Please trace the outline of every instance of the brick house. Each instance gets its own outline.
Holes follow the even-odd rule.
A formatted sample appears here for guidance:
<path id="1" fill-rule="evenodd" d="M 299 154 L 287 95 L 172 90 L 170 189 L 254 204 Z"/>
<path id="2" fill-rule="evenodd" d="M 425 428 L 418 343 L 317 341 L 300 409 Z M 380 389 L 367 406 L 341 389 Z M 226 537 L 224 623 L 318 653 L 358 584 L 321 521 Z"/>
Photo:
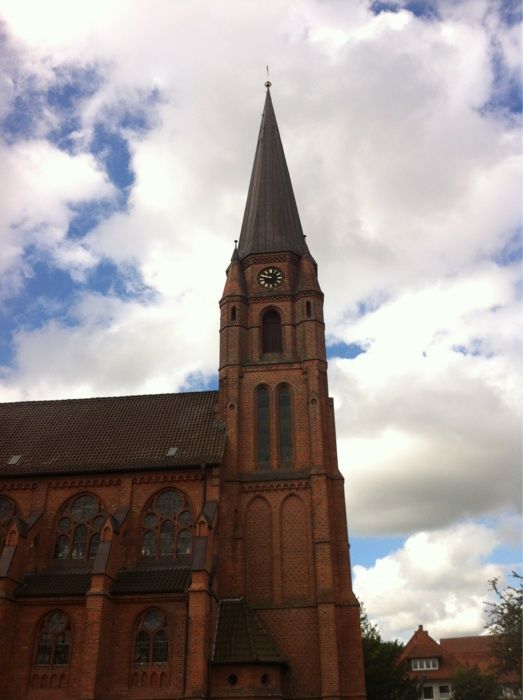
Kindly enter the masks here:
<path id="1" fill-rule="evenodd" d="M 485 674 L 492 673 L 493 659 L 491 647 L 493 636 L 489 635 L 468 637 L 444 638 L 438 643 L 430 637 L 421 624 L 404 648 L 399 661 L 408 660 L 411 678 L 417 682 L 419 697 L 425 700 L 447 700 L 452 697 L 451 677 L 458 671 L 467 668 L 475 667 Z M 521 680 L 516 674 L 499 678 L 500 698 L 521 698 Z"/>
<path id="2" fill-rule="evenodd" d="M 315 264 L 303 234 L 268 86 L 240 239 L 228 267 L 220 308 L 219 390 L 189 393 L 10 403 L 0 404 L 0 620 L 3 648 L 0 658 L 0 696 L 3 700 L 165 698 L 318 698 L 362 700 L 365 696 L 358 602 L 352 593 L 343 480 L 337 465 L 333 404 L 328 392 L 322 294 Z"/>

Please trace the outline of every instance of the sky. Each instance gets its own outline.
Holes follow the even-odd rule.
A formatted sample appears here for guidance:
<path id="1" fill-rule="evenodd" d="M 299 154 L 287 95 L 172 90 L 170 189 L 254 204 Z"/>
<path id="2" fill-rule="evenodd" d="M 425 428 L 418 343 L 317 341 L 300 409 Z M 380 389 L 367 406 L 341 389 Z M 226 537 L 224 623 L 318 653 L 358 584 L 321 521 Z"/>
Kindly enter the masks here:
<path id="1" fill-rule="evenodd" d="M 436 638 L 482 633 L 489 579 L 505 580 L 520 563 L 521 457 L 521 4 L 516 0 L 263 0 L 222 2 L 169 0 L 0 0 L 0 400 L 8 401 L 216 389 L 218 353 L 218 303 L 234 241 L 239 235 L 263 104 L 267 63 L 273 85 L 271 91 L 303 226 L 324 289 L 330 391 L 335 400 L 340 468 L 345 475 L 354 589 L 385 639 L 407 640 L 420 623 Z"/>

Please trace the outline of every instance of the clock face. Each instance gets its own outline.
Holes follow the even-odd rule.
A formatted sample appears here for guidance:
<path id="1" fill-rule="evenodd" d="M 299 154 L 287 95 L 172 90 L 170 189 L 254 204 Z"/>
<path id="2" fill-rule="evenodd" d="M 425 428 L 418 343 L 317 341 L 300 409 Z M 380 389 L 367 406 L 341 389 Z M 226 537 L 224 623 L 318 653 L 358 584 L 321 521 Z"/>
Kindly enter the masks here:
<path id="1" fill-rule="evenodd" d="M 260 271 L 257 278 L 260 285 L 265 288 L 272 289 L 278 287 L 283 282 L 284 276 L 281 270 L 275 267 L 269 267 Z"/>

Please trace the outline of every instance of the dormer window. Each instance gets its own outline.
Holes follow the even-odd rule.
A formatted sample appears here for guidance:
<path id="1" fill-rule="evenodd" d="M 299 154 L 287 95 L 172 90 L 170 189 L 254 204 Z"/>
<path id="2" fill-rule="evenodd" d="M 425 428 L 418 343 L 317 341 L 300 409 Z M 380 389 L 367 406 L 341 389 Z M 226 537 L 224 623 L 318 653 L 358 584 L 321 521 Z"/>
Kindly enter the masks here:
<path id="1" fill-rule="evenodd" d="M 425 670 L 437 670 L 439 667 L 439 663 L 437 658 L 420 658 L 416 659 L 411 659 L 411 666 L 412 670 L 418 671 Z"/>

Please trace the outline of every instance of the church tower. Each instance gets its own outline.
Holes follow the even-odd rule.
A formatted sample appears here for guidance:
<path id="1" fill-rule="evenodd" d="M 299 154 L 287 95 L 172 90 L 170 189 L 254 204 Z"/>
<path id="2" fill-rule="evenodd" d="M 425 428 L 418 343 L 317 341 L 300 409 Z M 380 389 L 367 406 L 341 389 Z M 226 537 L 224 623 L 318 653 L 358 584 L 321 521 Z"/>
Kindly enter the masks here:
<path id="1" fill-rule="evenodd" d="M 219 561 L 215 583 L 218 600 L 216 645 L 226 624 L 234 625 L 239 615 L 245 617 L 247 627 L 260 635 L 257 650 L 251 636 L 250 652 L 243 655 L 237 649 L 213 650 L 212 697 L 243 695 L 239 667 L 258 697 L 310 698 L 360 700 L 365 697 L 358 603 L 352 591 L 343 481 L 337 462 L 333 401 L 329 398 L 323 312 L 323 295 L 318 280 L 317 267 L 303 233 L 270 94 L 268 84 L 240 238 L 228 268 L 220 309 L 219 417 L 226 425 L 227 440 L 220 478 Z"/>

